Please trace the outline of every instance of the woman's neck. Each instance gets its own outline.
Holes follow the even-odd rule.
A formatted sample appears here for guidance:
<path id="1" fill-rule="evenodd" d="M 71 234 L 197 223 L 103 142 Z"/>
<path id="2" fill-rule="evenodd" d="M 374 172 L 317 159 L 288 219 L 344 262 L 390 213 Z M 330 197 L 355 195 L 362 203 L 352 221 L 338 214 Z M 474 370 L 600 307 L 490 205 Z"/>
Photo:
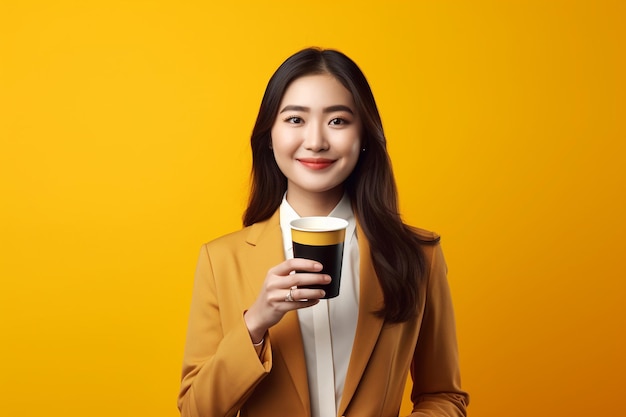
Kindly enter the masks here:
<path id="1" fill-rule="evenodd" d="M 343 190 L 333 190 L 332 192 L 320 193 L 303 193 L 305 194 L 290 192 L 288 189 L 286 197 L 288 203 L 301 217 L 316 216 L 327 216 L 337 206 L 343 195 Z"/>

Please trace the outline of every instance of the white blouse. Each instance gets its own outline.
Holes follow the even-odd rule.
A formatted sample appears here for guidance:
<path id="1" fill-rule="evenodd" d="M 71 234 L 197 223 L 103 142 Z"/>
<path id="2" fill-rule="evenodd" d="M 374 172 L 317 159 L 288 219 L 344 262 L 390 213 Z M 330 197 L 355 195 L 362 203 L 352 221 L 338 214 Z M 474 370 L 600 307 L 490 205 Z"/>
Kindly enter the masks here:
<path id="1" fill-rule="evenodd" d="M 327 300 L 322 300 L 315 306 L 298 310 L 298 316 L 303 340 L 310 396 L 312 417 L 321 417 L 336 416 L 340 404 L 357 326 L 359 297 L 359 252 L 356 234 L 356 224 L 349 198 L 345 195 L 329 215 L 347 220 L 349 224 L 346 232 L 339 297 Z M 280 222 L 286 259 L 293 258 L 291 234 L 289 225 L 290 221 L 300 217 L 284 198 L 280 207 Z"/>

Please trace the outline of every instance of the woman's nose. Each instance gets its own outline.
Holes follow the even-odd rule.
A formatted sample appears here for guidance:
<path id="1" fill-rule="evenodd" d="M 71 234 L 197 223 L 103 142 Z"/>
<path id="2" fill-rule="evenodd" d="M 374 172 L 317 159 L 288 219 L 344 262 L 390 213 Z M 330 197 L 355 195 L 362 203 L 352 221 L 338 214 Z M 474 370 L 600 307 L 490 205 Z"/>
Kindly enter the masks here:
<path id="1" fill-rule="evenodd" d="M 310 123 L 305 133 L 305 136 L 303 141 L 303 145 L 305 149 L 310 150 L 314 152 L 319 152 L 328 149 L 328 143 L 324 132 L 322 127 L 316 124 Z"/>

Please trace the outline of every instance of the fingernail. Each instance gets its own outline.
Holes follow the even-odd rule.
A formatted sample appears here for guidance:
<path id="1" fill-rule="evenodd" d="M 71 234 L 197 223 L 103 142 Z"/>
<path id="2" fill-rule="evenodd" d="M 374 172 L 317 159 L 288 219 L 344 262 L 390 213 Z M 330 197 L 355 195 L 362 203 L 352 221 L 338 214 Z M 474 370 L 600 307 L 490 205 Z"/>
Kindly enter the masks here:
<path id="1" fill-rule="evenodd" d="M 314 263 L 314 267 L 316 270 L 320 270 L 324 267 L 321 264 L 317 263 L 315 265 Z"/>
<path id="2" fill-rule="evenodd" d="M 320 298 L 325 296 L 325 291 L 321 290 L 320 291 Z"/>
<path id="3" fill-rule="evenodd" d="M 330 282 L 331 281 L 331 277 L 329 275 L 325 275 L 324 279 L 326 282 Z"/>

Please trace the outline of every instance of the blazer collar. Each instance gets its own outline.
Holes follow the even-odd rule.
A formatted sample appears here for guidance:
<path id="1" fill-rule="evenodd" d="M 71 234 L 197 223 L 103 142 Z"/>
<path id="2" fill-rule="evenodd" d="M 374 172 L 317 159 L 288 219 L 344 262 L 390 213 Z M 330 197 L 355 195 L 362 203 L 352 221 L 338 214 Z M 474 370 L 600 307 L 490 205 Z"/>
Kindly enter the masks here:
<path id="1" fill-rule="evenodd" d="M 357 236 L 359 243 L 360 267 L 360 296 L 357 328 L 341 402 L 338 412 L 343 415 L 355 393 L 378 339 L 384 320 L 373 314 L 384 305 L 384 297 L 376 275 L 370 255 L 370 247 L 357 219 Z M 250 226 L 246 239 L 247 243 L 254 247 L 250 260 L 245 266 L 249 277 L 251 294 L 254 301 L 262 286 L 268 270 L 284 260 L 283 244 L 279 220 L 279 210 L 269 220 Z M 297 313 L 293 311 L 286 314 L 281 321 L 269 330 L 272 349 L 284 361 L 304 408 L 308 413 L 310 409 L 307 375 L 304 352 Z"/>

